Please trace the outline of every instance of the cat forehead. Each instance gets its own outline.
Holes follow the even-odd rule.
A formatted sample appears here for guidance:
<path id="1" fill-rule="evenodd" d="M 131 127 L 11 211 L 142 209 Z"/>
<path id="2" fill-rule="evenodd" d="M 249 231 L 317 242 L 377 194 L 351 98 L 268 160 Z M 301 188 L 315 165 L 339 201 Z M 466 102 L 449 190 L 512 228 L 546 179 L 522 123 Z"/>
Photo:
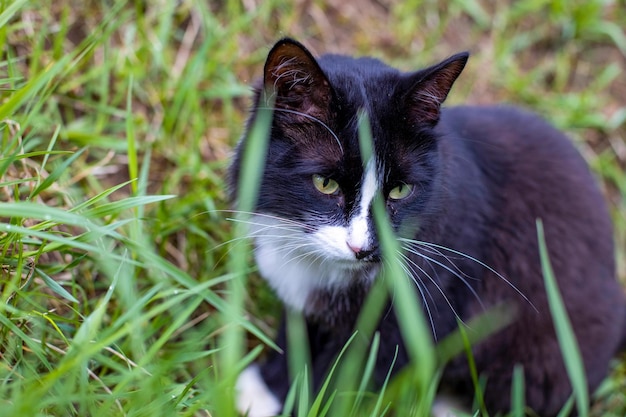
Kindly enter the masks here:
<path id="1" fill-rule="evenodd" d="M 375 58 L 365 57 L 356 58 L 340 55 L 323 55 L 319 60 L 319 64 L 336 92 L 349 100 L 357 101 L 370 99 L 374 97 L 379 101 L 383 99 L 396 91 L 400 80 L 404 78 L 404 74 L 396 69 Z"/>
<path id="2" fill-rule="evenodd" d="M 345 55 L 329 54 L 323 54 L 317 60 L 322 68 L 330 68 L 342 71 L 348 70 L 354 73 L 355 72 L 363 74 L 370 73 L 393 72 L 398 73 L 399 71 L 376 58 L 370 57 L 354 57 Z"/>

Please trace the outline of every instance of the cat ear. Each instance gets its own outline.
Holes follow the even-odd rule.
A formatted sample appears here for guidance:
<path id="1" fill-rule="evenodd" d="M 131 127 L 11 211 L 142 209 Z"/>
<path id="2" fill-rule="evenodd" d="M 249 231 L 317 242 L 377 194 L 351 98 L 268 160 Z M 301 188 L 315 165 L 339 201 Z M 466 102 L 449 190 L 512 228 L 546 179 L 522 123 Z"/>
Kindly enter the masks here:
<path id="1" fill-rule="evenodd" d="M 413 120 L 426 124 L 432 127 L 438 122 L 440 114 L 440 108 L 447 96 L 453 84 L 464 68 L 469 56 L 468 52 L 464 52 L 455 55 L 434 66 L 418 72 L 411 79 L 413 84 L 406 96 L 407 105 L 413 117 Z"/>
<path id="2" fill-rule="evenodd" d="M 264 86 L 266 95 L 274 99 L 275 107 L 288 109 L 321 119 L 326 119 L 329 111 L 329 106 L 332 95 L 330 83 L 312 55 L 303 45 L 294 40 L 286 38 L 279 41 L 270 51 L 264 67 Z"/>

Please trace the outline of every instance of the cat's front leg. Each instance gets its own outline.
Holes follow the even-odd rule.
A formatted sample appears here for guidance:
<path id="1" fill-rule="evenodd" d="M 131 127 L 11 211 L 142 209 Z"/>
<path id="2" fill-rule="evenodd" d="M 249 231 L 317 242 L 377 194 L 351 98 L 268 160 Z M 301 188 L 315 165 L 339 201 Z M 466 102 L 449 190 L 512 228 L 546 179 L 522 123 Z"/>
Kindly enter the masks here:
<path id="1" fill-rule="evenodd" d="M 239 412 L 250 417 L 269 417 L 274 416 L 280 413 L 282 408 L 282 404 L 274 393 L 270 390 L 262 376 L 259 365 L 255 363 L 246 368 L 240 375 L 236 383 L 237 397 L 236 407 Z"/>
<path id="2" fill-rule="evenodd" d="M 268 417 L 277 415 L 282 412 L 284 399 L 289 389 L 288 367 L 286 356 L 286 327 L 285 318 L 281 322 L 275 343 L 284 352 L 271 351 L 263 364 L 254 363 L 246 368 L 240 375 L 236 384 L 236 407 L 241 414 L 250 417 Z"/>
<path id="3" fill-rule="evenodd" d="M 237 393 L 236 405 L 237 409 L 241 414 L 250 417 L 270 417 L 281 413 L 282 407 L 282 403 L 270 389 L 263 378 L 258 364 L 254 363 L 246 368 L 240 375 L 237 381 L 236 387 Z"/>

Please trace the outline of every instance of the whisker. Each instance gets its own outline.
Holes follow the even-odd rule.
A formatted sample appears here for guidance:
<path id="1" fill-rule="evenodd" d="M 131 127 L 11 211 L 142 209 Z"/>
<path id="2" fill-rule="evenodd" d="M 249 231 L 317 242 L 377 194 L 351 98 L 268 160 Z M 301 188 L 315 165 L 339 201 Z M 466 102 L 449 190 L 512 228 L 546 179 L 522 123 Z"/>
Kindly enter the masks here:
<path id="1" fill-rule="evenodd" d="M 311 226 L 291 219 L 286 219 L 275 215 L 263 213 L 233 210 L 221 210 L 225 212 L 256 217 L 256 219 L 227 218 L 227 220 L 248 225 L 255 228 L 242 239 L 262 237 L 266 241 L 277 240 L 275 245 L 268 244 L 266 248 L 270 254 L 277 254 L 281 256 L 285 262 L 288 262 L 303 266 L 307 269 L 311 268 L 316 264 L 322 265 L 330 261 L 323 251 L 320 251 L 316 243 L 310 241 L 297 233 L 291 232 L 312 231 L 316 230 Z M 267 224 L 263 219 L 273 220 Z"/>
<path id="2" fill-rule="evenodd" d="M 236 244 L 236 245 L 240 244 L 249 239 L 245 236 L 240 236 L 225 241 L 210 248 L 205 252 L 210 253 L 219 249 L 225 246 L 227 246 L 232 244 Z"/>
<path id="3" fill-rule="evenodd" d="M 408 239 L 404 238 L 399 238 L 400 241 L 413 243 L 419 246 L 422 246 L 440 249 L 460 256 L 471 261 L 476 263 L 491 272 L 508 285 L 514 290 L 536 311 L 538 311 L 534 304 L 528 299 L 524 293 L 520 290 L 509 280 L 501 274 L 491 267 L 485 263 L 471 256 L 460 251 L 456 250 L 440 245 L 428 242 Z"/>
<path id="4" fill-rule="evenodd" d="M 285 223 L 290 223 L 301 226 L 307 226 L 306 223 L 299 222 L 295 220 L 282 217 L 272 214 L 252 211 L 248 211 L 231 209 L 217 209 L 204 212 L 207 213 L 221 213 L 238 214 L 243 215 L 254 216 L 271 219 L 278 220 Z M 240 220 L 245 221 L 242 219 L 226 219 L 229 220 Z"/>
<path id="5" fill-rule="evenodd" d="M 442 288 L 430 274 L 429 274 L 421 267 L 411 259 L 405 255 L 402 257 L 407 260 L 410 264 L 417 268 L 421 272 L 432 282 L 443 297 L 447 304 L 450 308 L 454 315 L 459 321 L 463 322 L 463 321 Z M 430 294 L 431 299 L 433 299 L 433 304 L 434 300 Z"/>
<path id="6" fill-rule="evenodd" d="M 437 340 L 437 332 L 435 327 L 434 320 L 429 304 L 426 298 L 425 291 L 433 302 L 433 304 L 436 308 L 436 303 L 434 303 L 434 300 L 427 288 L 421 286 L 417 280 L 417 276 L 416 271 L 412 269 L 412 267 L 408 265 L 401 261 L 400 265 L 406 274 L 406 275 L 411 277 L 417 288 L 420 293 L 424 306 L 428 316 L 433 335 L 434 340 Z M 401 254 L 402 257 L 408 260 L 405 256 Z"/>
<path id="7" fill-rule="evenodd" d="M 435 285 L 437 285 L 432 277 L 427 272 L 408 257 L 405 253 L 400 253 L 400 257 L 403 261 L 401 265 L 406 266 L 411 272 L 410 276 L 414 283 L 419 287 L 421 286 L 421 283 L 416 280 L 421 281 L 420 275 L 415 268 L 417 268 L 422 274 L 427 276 Z M 434 306 L 436 306 L 435 300 L 427 287 L 422 288 L 425 290 Z"/>
<path id="8" fill-rule="evenodd" d="M 463 276 L 455 271 L 451 268 L 441 262 L 434 259 L 410 247 L 404 247 L 407 251 L 416 255 L 427 261 L 427 262 L 431 262 L 443 268 L 452 274 L 456 277 L 463 282 L 473 295 L 480 304 L 483 309 L 485 308 L 480 297 L 475 290 L 467 281 Z"/>
<path id="9" fill-rule="evenodd" d="M 301 259 L 305 259 L 311 256 L 316 255 L 315 261 L 320 255 L 316 249 L 315 251 L 315 244 L 308 242 L 304 242 L 306 243 L 296 244 L 297 243 L 292 244 L 290 248 L 285 249 L 289 249 L 285 254 L 286 257 L 290 257 L 289 261 L 298 261 Z M 306 251 L 295 256 L 291 257 L 294 252 L 300 251 L 308 247 L 312 247 L 313 250 Z"/>
<path id="10" fill-rule="evenodd" d="M 261 214 L 262 213 L 243 213 L 245 214 L 276 220 L 281 223 L 281 226 L 287 226 L 298 227 L 307 230 L 315 230 L 312 226 L 303 223 L 288 219 L 285 219 L 277 216 Z M 227 221 L 246 224 L 273 227 L 271 226 L 277 227 L 280 225 L 274 225 L 263 223 L 256 221 L 244 219 L 230 218 L 226 218 Z"/>
<path id="11" fill-rule="evenodd" d="M 475 280 L 479 280 L 476 278 L 471 276 L 466 273 L 459 267 L 454 263 L 452 259 L 460 260 L 464 258 L 458 257 L 453 258 L 445 254 L 440 250 L 436 248 L 425 247 L 424 245 L 420 245 L 414 241 L 406 239 L 409 244 L 413 244 L 418 247 L 424 252 L 432 254 L 437 255 L 445 259 L 458 273 L 462 275 L 468 279 Z"/>
<path id="12" fill-rule="evenodd" d="M 226 253 L 230 252 L 234 247 L 233 242 L 236 246 L 249 239 L 253 239 L 257 237 L 262 237 L 267 241 L 276 240 L 277 245 L 273 246 L 268 246 L 270 250 L 284 257 L 288 257 L 294 252 L 300 251 L 308 246 L 313 246 L 313 244 L 300 236 L 289 232 L 299 231 L 310 227 L 306 225 L 289 219 L 284 219 L 277 216 L 260 213 L 231 210 L 223 210 L 221 211 L 232 213 L 238 213 L 276 220 L 276 223 L 268 223 L 250 220 L 246 220 L 237 218 L 230 218 L 226 220 L 254 226 L 255 230 L 250 231 L 246 236 L 239 236 L 222 243 L 210 250 L 215 250 L 225 245 L 233 245 Z M 306 257 L 306 253 L 299 256 Z"/>

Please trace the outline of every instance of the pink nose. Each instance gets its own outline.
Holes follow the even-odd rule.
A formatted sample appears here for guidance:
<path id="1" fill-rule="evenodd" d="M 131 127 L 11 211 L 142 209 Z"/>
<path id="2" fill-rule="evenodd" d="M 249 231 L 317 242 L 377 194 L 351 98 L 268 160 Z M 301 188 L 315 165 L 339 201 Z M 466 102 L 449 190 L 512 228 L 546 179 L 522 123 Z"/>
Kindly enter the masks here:
<path id="1" fill-rule="evenodd" d="M 356 254 L 360 253 L 362 250 L 361 246 L 353 245 L 349 242 L 346 242 L 348 247 Z"/>
<path id="2" fill-rule="evenodd" d="M 364 259 L 370 255 L 375 252 L 375 249 L 353 245 L 348 242 L 346 242 L 351 251 L 354 252 L 356 259 L 360 260 Z"/>

